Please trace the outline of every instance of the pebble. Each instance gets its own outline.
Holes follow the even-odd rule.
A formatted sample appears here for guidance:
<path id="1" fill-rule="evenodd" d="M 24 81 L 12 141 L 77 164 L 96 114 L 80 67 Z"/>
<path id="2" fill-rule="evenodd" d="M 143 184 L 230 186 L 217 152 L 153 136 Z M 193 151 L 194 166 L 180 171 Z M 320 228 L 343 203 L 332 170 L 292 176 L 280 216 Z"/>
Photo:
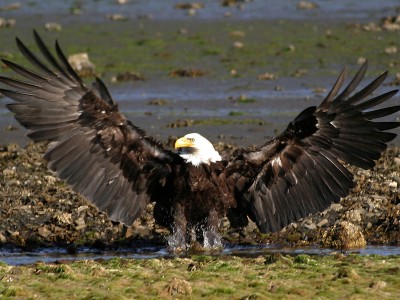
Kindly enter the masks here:
<path id="1" fill-rule="evenodd" d="M 49 22 L 45 24 L 44 27 L 47 31 L 56 31 L 58 32 L 62 30 L 62 25 L 58 23 L 53 22 Z"/>
<path id="2" fill-rule="evenodd" d="M 381 289 L 386 287 L 387 285 L 388 284 L 384 281 L 379 281 L 375 282 L 372 282 L 369 286 L 370 288 L 375 289 Z"/>
<path id="3" fill-rule="evenodd" d="M 395 157 L 394 160 L 396 166 L 399 167 L 400 167 L 400 157 Z"/>
<path id="4" fill-rule="evenodd" d="M 89 76 L 93 74 L 95 69 L 95 65 L 89 60 L 89 56 L 88 53 L 79 53 L 71 55 L 68 57 L 68 61 L 72 68 L 76 71 L 82 76 Z"/>
<path id="5" fill-rule="evenodd" d="M 0 243 L 3 244 L 7 242 L 7 240 L 5 236 L 1 233 L 0 234 Z"/>
<path id="6" fill-rule="evenodd" d="M 38 228 L 38 231 L 39 235 L 45 238 L 47 238 L 51 233 L 52 232 L 45 227 L 46 226 L 42 226 Z"/>
<path id="7" fill-rule="evenodd" d="M 77 226 L 75 228 L 76 230 L 80 230 L 86 228 L 86 223 L 84 217 L 81 217 L 77 218 L 74 222 Z"/>
<path id="8" fill-rule="evenodd" d="M 326 219 L 322 219 L 317 225 L 318 228 L 320 228 L 328 224 L 329 223 L 328 219 L 324 218 Z"/>
<path id="9" fill-rule="evenodd" d="M 244 44 L 243 43 L 239 41 L 235 41 L 233 44 L 233 47 L 237 49 L 241 49 L 244 48 Z"/>

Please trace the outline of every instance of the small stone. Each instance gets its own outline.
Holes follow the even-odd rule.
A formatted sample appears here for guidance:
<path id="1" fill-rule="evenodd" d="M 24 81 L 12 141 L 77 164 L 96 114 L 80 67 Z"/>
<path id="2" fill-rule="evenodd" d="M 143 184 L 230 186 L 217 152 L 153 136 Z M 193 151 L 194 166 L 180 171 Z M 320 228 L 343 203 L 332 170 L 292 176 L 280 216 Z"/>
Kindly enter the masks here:
<path id="1" fill-rule="evenodd" d="M 79 53 L 71 55 L 68 57 L 68 61 L 72 68 L 81 76 L 90 76 L 94 74 L 95 66 L 89 59 L 89 55 L 86 53 Z"/>
<path id="2" fill-rule="evenodd" d="M 326 219 L 322 219 L 318 224 L 317 222 L 317 227 L 320 228 L 328 224 L 329 223 L 328 219 L 324 218 Z"/>
<path id="3" fill-rule="evenodd" d="M 318 8 L 319 6 L 315 3 L 307 1 L 301 1 L 297 4 L 297 8 L 300 9 L 309 10 Z"/>
<path id="4" fill-rule="evenodd" d="M 244 37 L 245 35 L 246 34 L 242 31 L 238 30 L 234 31 L 233 31 L 229 33 L 230 36 L 237 37 Z"/>
<path id="5" fill-rule="evenodd" d="M 336 211 L 337 212 L 342 210 L 343 208 L 343 206 L 339 203 L 335 203 L 331 205 L 330 208 L 332 211 Z"/>
<path id="6" fill-rule="evenodd" d="M 358 279 L 359 277 L 358 273 L 352 268 L 347 266 L 343 266 L 345 267 L 340 267 L 335 277 L 335 279 L 345 278 L 354 279 Z"/>
<path id="7" fill-rule="evenodd" d="M 393 188 L 397 188 L 398 184 L 396 181 L 391 181 L 393 182 L 389 182 L 388 186 Z"/>
<path id="8" fill-rule="evenodd" d="M 58 223 L 65 224 L 71 224 L 72 222 L 72 214 L 70 213 L 63 213 L 57 212 L 53 217 Z"/>
<path id="9" fill-rule="evenodd" d="M 14 168 L 6 168 L 8 169 L 4 169 L 3 172 L 3 176 L 7 178 L 14 177 L 14 176 L 16 172 Z"/>
<path id="10" fill-rule="evenodd" d="M 372 282 L 369 286 L 370 288 L 375 289 L 381 289 L 386 287 L 387 285 L 388 284 L 384 281 L 379 281 L 375 282 Z"/>
<path id="11" fill-rule="evenodd" d="M 58 32 L 62 30 L 62 25 L 58 23 L 53 22 L 49 22 L 44 25 L 44 28 L 48 31 Z"/>
<path id="12" fill-rule="evenodd" d="M 86 225 L 84 217 L 79 217 L 79 218 L 74 221 L 74 222 L 77 226 L 75 228 L 76 230 L 80 230 L 86 228 Z"/>
<path id="13" fill-rule="evenodd" d="M 356 63 L 359 65 L 361 65 L 365 63 L 366 62 L 366 58 L 364 57 L 360 57 L 358 58 Z"/>
<path id="14" fill-rule="evenodd" d="M 244 44 L 243 43 L 239 41 L 235 41 L 233 44 L 233 47 L 237 49 L 241 49 L 244 48 Z"/>
<path id="15" fill-rule="evenodd" d="M 42 226 L 38 228 L 38 231 L 39 235 L 45 238 L 47 238 L 51 233 L 51 231 L 44 226 Z"/>
<path id="16" fill-rule="evenodd" d="M 398 52 L 398 48 L 395 46 L 390 46 L 386 47 L 384 51 L 385 53 L 390 55 L 395 54 L 399 53 Z"/>
<path id="17" fill-rule="evenodd" d="M 0 18 L 0 27 L 6 27 L 4 28 L 14 27 L 16 24 L 16 20 L 14 19 L 8 19 Z"/>
<path id="18" fill-rule="evenodd" d="M 1 233 L 0 234 L 0 244 L 5 244 L 7 241 L 6 237 Z"/>
<path id="19" fill-rule="evenodd" d="M 265 73 L 264 73 L 257 76 L 257 79 L 260 80 L 270 80 L 275 79 L 278 77 L 275 74 L 271 73 L 267 73 L 269 72 Z"/>
<path id="20" fill-rule="evenodd" d="M 303 226 L 309 230 L 315 230 L 317 227 L 318 226 L 314 223 L 310 223 L 312 224 L 306 224 Z"/>
<path id="21" fill-rule="evenodd" d="M 124 21 L 128 19 L 125 15 L 121 14 L 110 14 L 106 15 L 106 18 L 113 21 Z"/>
<path id="22" fill-rule="evenodd" d="M 192 293 L 192 289 L 191 284 L 187 281 L 182 279 L 174 278 L 171 282 L 166 285 L 162 293 L 163 296 L 173 296 L 178 294 L 189 295 Z"/>

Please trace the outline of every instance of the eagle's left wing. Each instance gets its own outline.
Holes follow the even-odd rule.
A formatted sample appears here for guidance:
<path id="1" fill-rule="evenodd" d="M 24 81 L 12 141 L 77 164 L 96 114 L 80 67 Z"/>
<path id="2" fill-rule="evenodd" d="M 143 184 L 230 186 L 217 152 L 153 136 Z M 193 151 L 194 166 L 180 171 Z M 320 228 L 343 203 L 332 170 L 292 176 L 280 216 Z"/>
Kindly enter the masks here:
<path id="1" fill-rule="evenodd" d="M 332 203 L 347 195 L 354 185 L 352 173 L 344 166 L 343 162 L 351 164 L 365 169 L 372 168 L 389 142 L 395 138 L 396 134 L 386 131 L 400 126 L 400 122 L 372 122 L 375 119 L 390 115 L 400 110 L 400 106 L 395 106 L 373 110 L 378 105 L 384 102 L 396 94 L 396 89 L 368 100 L 364 100 L 386 79 L 387 72 L 383 74 L 359 92 L 351 95 L 364 76 L 367 68 L 364 64 L 349 85 L 337 96 L 345 77 L 344 69 L 330 92 L 319 107 L 310 107 L 306 109 L 295 118 L 281 135 L 255 150 L 240 150 L 236 152 L 227 167 L 227 178 L 234 183 L 235 194 L 239 208 L 231 212 L 231 216 L 247 214 L 254 220 L 262 232 L 276 231 L 295 221 L 312 213 L 324 210 Z"/>
<path id="2" fill-rule="evenodd" d="M 22 80 L 0 76 L 0 82 L 9 87 L 0 89 L 0 92 L 15 101 L 7 105 L 21 125 L 29 130 L 28 136 L 35 141 L 51 141 L 45 157 L 49 162 L 48 166 L 62 179 L 72 186 L 73 190 L 83 195 L 102 211 L 108 214 L 110 219 L 131 225 L 150 201 L 154 200 L 154 192 L 163 193 L 168 184 L 172 165 L 181 160 L 178 155 L 167 150 L 124 117 L 99 78 L 90 88 L 85 85 L 69 64 L 57 42 L 55 57 L 47 48 L 35 31 L 35 39 L 44 60 L 39 58 L 17 39 L 17 44 L 22 54 L 36 69 L 31 70 L 3 59 L 5 65 L 23 78 Z"/>

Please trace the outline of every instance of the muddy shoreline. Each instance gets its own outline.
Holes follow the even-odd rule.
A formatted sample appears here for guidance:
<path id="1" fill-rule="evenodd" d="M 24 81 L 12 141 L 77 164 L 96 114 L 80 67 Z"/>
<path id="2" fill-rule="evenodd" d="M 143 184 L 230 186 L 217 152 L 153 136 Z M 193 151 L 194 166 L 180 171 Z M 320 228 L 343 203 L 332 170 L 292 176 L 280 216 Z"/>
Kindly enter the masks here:
<path id="1" fill-rule="evenodd" d="M 62 247 L 73 253 L 79 246 L 87 246 L 99 249 L 116 249 L 120 247 L 131 247 L 135 249 L 153 246 L 166 246 L 167 230 L 156 225 L 152 216 L 152 204 L 148 207 L 141 217 L 129 228 L 108 220 L 106 215 L 100 212 L 82 197 L 71 191 L 69 187 L 46 168 L 46 162 L 41 158 L 46 146 L 42 144 L 30 144 L 25 148 L 10 144 L 0 147 L 0 162 L 2 171 L 0 175 L 0 220 L 0 238 L 1 246 L 6 248 L 15 247 L 27 250 L 37 249 L 43 247 Z M 400 147 L 391 147 L 378 162 L 377 166 L 371 170 L 363 170 L 352 168 L 358 183 L 350 195 L 323 212 L 312 215 L 289 226 L 280 232 L 272 234 L 260 234 L 253 223 L 240 232 L 230 231 L 227 219 L 223 224 L 222 235 L 225 243 L 246 245 L 267 244 L 294 247 L 324 247 L 341 249 L 363 247 L 362 238 L 370 245 L 385 245 L 400 246 L 400 200 L 398 191 L 400 183 Z M 343 240 L 342 232 L 349 233 L 353 242 L 361 238 L 361 244 L 353 244 L 349 247 Z"/>

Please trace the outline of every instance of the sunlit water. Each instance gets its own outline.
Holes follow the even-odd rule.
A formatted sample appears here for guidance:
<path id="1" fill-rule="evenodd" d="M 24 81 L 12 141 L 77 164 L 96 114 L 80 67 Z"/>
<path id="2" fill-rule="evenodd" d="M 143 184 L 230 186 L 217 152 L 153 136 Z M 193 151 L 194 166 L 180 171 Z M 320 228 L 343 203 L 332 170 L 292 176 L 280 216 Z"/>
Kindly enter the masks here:
<path id="1" fill-rule="evenodd" d="M 133 249 L 129 248 L 123 248 L 116 251 L 101 251 L 89 248 L 79 248 L 76 254 L 69 254 L 64 248 L 48 248 L 42 249 L 32 252 L 27 252 L 15 250 L 0 250 L 0 261 L 10 265 L 19 265 L 32 264 L 38 262 L 50 262 L 63 261 L 109 259 L 115 258 L 138 259 L 165 258 L 182 257 L 189 256 L 191 252 L 185 252 L 178 254 L 174 254 L 168 251 L 166 247 L 158 246 L 152 246 Z M 210 252 L 210 255 L 230 256 L 254 257 L 276 253 L 288 255 L 296 255 L 303 254 L 324 256 L 339 252 L 337 250 L 316 248 L 283 248 L 272 245 L 259 245 L 255 246 L 235 245 L 224 245 L 224 248 L 219 252 Z M 362 255 L 380 255 L 385 256 L 396 255 L 400 255 L 400 247 L 388 246 L 368 246 L 363 249 L 342 252 L 346 254 L 355 253 Z"/>

